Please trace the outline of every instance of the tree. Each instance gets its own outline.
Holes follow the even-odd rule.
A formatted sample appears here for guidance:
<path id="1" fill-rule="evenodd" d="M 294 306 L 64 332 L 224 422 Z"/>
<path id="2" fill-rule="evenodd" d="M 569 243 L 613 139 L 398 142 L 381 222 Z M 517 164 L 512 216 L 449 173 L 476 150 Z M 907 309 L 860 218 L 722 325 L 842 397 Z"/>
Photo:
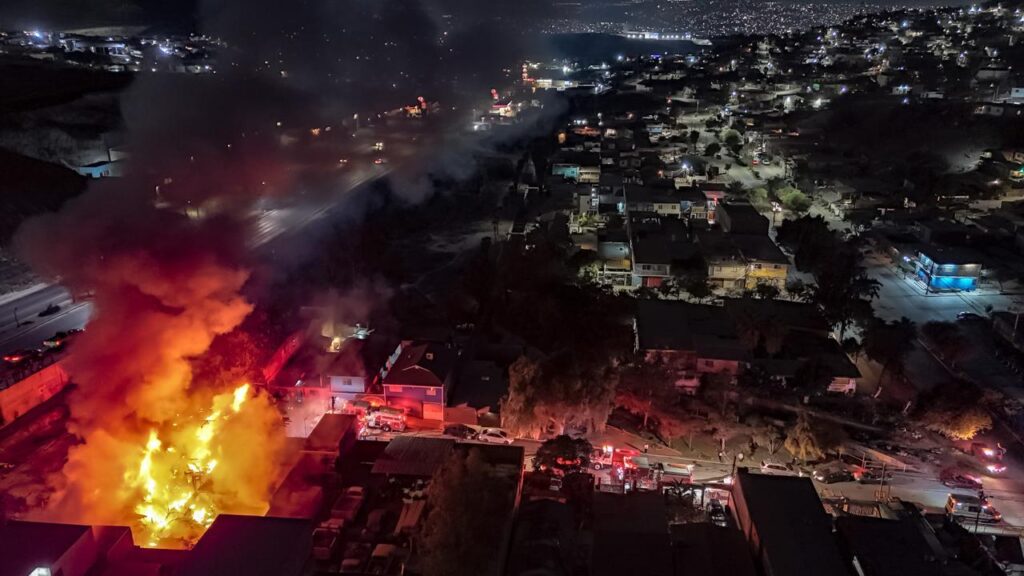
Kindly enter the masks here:
<path id="1" fill-rule="evenodd" d="M 864 331 L 862 340 L 863 350 L 868 356 L 882 365 L 882 371 L 879 376 L 880 385 L 887 371 L 895 370 L 902 374 L 904 367 L 903 363 L 911 348 L 910 344 L 916 336 L 915 323 L 903 316 L 899 321 L 889 323 L 879 320 L 870 323 Z"/>
<path id="2" fill-rule="evenodd" d="M 752 205 L 761 208 L 768 207 L 768 201 L 769 191 L 762 187 L 758 188 L 755 188 L 748 191 L 748 199 Z"/>
<path id="3" fill-rule="evenodd" d="M 621 407 L 633 413 L 643 415 L 643 427 L 647 427 L 649 418 L 656 402 L 660 405 L 674 403 L 678 395 L 675 385 L 675 373 L 661 361 L 656 359 L 645 359 L 641 358 L 633 367 L 622 374 L 616 392 L 616 404 Z"/>
<path id="4" fill-rule="evenodd" d="M 819 460 L 825 456 L 810 420 L 806 413 L 801 413 L 793 427 L 788 431 L 784 444 L 785 449 L 795 458 L 799 458 L 805 465 L 808 460 Z"/>
<path id="5" fill-rule="evenodd" d="M 754 294 L 757 298 L 765 300 L 772 300 L 777 298 L 780 294 L 780 289 L 774 284 L 763 282 L 759 282 L 754 289 Z"/>
<path id="6" fill-rule="evenodd" d="M 720 414 L 724 416 L 727 410 L 730 395 L 735 388 L 735 379 L 732 374 L 713 372 L 701 375 L 701 390 L 709 402 L 713 404 L 717 402 L 720 412 Z"/>
<path id="7" fill-rule="evenodd" d="M 733 148 L 742 144 L 742 138 L 739 132 L 735 130 L 728 130 L 723 136 L 723 141 L 728 147 Z"/>
<path id="8" fill-rule="evenodd" d="M 811 201 L 804 193 L 797 189 L 792 187 L 786 187 L 777 191 L 777 196 L 784 207 L 794 212 L 802 214 L 807 212 L 811 205 Z"/>
<path id="9" fill-rule="evenodd" d="M 699 302 L 702 302 L 713 295 L 712 289 L 708 282 L 706 276 L 700 275 L 695 275 L 685 279 L 682 285 L 682 289 Z"/>
<path id="10" fill-rule="evenodd" d="M 809 293 L 809 290 L 805 283 L 799 278 L 794 278 L 786 281 L 785 290 L 788 296 L 794 301 L 804 301 L 807 297 Z"/>
<path id="11" fill-rule="evenodd" d="M 473 449 L 467 454 L 456 452 L 434 475 L 427 490 L 427 512 L 418 537 L 423 576 L 474 576 L 487 572 L 492 564 L 499 559 L 494 554 L 500 547 L 502 522 L 511 504 L 512 486 L 484 460 L 479 450 Z"/>
<path id="12" fill-rule="evenodd" d="M 700 132 L 697 130 L 693 130 L 689 132 L 689 140 L 691 144 L 696 144 L 699 140 L 700 136 Z"/>
<path id="13" fill-rule="evenodd" d="M 931 321 L 923 325 L 921 330 L 922 334 L 934 347 L 942 359 L 949 363 L 951 367 L 955 368 L 958 362 L 968 357 L 970 350 L 970 341 L 956 323 Z"/>
<path id="14" fill-rule="evenodd" d="M 704 150 L 704 156 L 713 156 L 719 153 L 721 149 L 721 145 L 716 142 L 712 142 L 707 145 Z"/>
<path id="15" fill-rule="evenodd" d="M 573 438 L 567 435 L 560 435 L 544 442 L 539 446 L 533 460 L 534 470 L 550 471 L 560 476 L 584 471 L 589 467 L 591 454 L 593 449 L 591 443 L 584 438 Z"/>
<path id="16" fill-rule="evenodd" d="M 855 246 L 841 244 L 833 254 L 829 264 L 820 266 L 815 273 L 817 283 L 811 292 L 811 300 L 820 306 L 826 318 L 837 330 L 838 340 L 843 340 L 848 325 L 856 318 L 872 317 L 870 301 L 878 296 L 880 283 L 868 276 L 860 261 L 860 254 Z"/>
<path id="17" fill-rule="evenodd" d="M 595 431 L 603 430 L 613 403 L 619 377 L 617 367 L 610 363 L 600 364 L 596 360 L 582 358 L 572 352 L 564 351 L 537 362 L 521 356 L 509 368 L 509 392 L 501 406 L 502 424 L 513 435 L 538 438 L 550 430 L 556 435 L 562 435 L 569 426 Z"/>
<path id="18" fill-rule="evenodd" d="M 988 412 L 979 406 L 972 406 L 960 411 L 952 412 L 945 410 L 934 410 L 926 413 L 923 422 L 928 429 L 938 432 L 954 440 L 972 440 L 977 434 L 992 428 L 992 419 Z"/>
<path id="19" fill-rule="evenodd" d="M 916 415 L 923 426 L 957 440 L 969 440 L 979 433 L 992 427 L 992 418 L 983 405 L 987 398 L 976 384 L 962 380 L 958 380 L 951 383 L 936 387 L 921 396 Z"/>

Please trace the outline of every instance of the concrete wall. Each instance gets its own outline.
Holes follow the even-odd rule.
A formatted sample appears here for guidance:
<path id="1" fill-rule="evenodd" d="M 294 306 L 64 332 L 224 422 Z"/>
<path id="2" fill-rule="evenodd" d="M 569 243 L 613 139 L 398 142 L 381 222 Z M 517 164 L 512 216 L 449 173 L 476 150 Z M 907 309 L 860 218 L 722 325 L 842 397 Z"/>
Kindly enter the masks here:
<path id="1" fill-rule="evenodd" d="M 69 383 L 69 377 L 63 366 L 63 361 L 59 361 L 0 391 L 0 425 L 7 425 L 36 406 L 47 400 L 62 389 Z"/>

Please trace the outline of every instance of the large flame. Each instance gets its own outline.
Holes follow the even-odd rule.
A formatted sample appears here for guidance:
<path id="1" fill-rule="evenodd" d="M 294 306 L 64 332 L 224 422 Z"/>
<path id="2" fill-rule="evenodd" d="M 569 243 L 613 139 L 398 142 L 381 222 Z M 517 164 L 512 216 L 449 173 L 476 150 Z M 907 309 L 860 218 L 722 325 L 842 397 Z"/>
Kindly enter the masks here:
<path id="1" fill-rule="evenodd" d="M 174 427 L 162 437 L 156 429 L 151 429 L 140 455 L 138 465 L 125 474 L 126 485 L 138 494 L 139 501 L 134 508 L 139 517 L 137 526 L 143 543 L 149 546 L 194 542 L 213 521 L 220 510 L 213 474 L 218 466 L 218 455 L 226 448 L 219 435 L 226 421 L 240 412 L 249 396 L 250 386 L 245 384 L 230 392 L 214 396 L 209 412 L 205 417 L 186 422 Z"/>

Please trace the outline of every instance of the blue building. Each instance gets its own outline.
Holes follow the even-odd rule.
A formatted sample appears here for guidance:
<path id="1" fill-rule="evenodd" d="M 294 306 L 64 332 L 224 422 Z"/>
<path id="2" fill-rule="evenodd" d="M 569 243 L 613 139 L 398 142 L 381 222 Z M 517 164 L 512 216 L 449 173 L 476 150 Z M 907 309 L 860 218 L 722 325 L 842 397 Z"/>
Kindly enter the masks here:
<path id="1" fill-rule="evenodd" d="M 982 273 L 982 267 L 979 257 L 970 249 L 947 247 L 927 247 L 918 251 L 916 272 L 918 279 L 925 283 L 928 290 L 943 291 L 970 291 L 976 289 Z"/>

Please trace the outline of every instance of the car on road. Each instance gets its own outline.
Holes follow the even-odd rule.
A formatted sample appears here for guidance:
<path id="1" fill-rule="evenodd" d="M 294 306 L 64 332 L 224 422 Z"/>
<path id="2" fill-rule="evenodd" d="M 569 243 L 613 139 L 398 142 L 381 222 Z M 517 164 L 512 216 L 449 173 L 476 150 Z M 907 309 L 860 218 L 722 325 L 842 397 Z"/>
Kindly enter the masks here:
<path id="1" fill-rule="evenodd" d="M 0 473 L 12 471 L 15 467 L 15 465 L 11 463 L 5 462 L 0 462 Z"/>
<path id="2" fill-rule="evenodd" d="M 984 320 L 984 317 L 976 313 L 968 311 L 962 311 L 958 313 L 956 317 L 958 321 L 977 321 Z"/>
<path id="3" fill-rule="evenodd" d="M 959 494 L 948 494 L 945 510 L 951 518 L 965 522 L 996 523 L 1002 521 L 1002 516 L 989 502 L 986 498 L 973 495 Z"/>
<path id="4" fill-rule="evenodd" d="M 944 485 L 951 488 L 958 488 L 976 490 L 981 490 L 983 486 L 982 480 L 958 468 L 945 468 L 940 473 L 940 482 Z"/>
<path id="5" fill-rule="evenodd" d="M 59 331 L 49 338 L 48 338 L 42 342 L 44 347 L 53 349 L 61 347 L 71 340 L 74 336 L 83 331 L 80 329 L 74 329 L 66 331 Z"/>
<path id="6" fill-rule="evenodd" d="M 771 475 L 779 475 L 794 476 L 799 474 L 784 464 L 767 460 L 763 460 L 761 463 L 760 470 L 762 474 Z"/>
<path id="7" fill-rule="evenodd" d="M 982 442 L 973 442 L 969 448 L 969 453 L 976 458 L 978 465 L 985 473 L 996 475 L 1003 474 L 1007 468 L 1003 461 L 1005 453 L 1005 449 L 999 444 L 992 446 Z"/>
<path id="8" fill-rule="evenodd" d="M 476 429 L 464 424 L 450 424 L 452 425 L 445 426 L 442 433 L 447 436 L 451 436 L 462 439 L 474 439 L 478 433 Z"/>
<path id="9" fill-rule="evenodd" d="M 23 362 L 38 358 L 42 355 L 39 350 L 29 349 L 22 349 L 10 353 L 3 356 L 4 363 L 5 362 L 12 365 L 17 365 Z"/>
<path id="10" fill-rule="evenodd" d="M 880 471 L 869 469 L 862 469 L 854 473 L 857 482 L 863 484 L 881 484 L 892 479 L 893 476 L 891 472 L 885 472 L 884 474 Z"/>
<path id="11" fill-rule="evenodd" d="M 853 473 L 846 469 L 834 470 L 823 470 L 819 469 L 814 472 L 812 476 L 814 480 L 824 484 L 830 484 L 846 482 L 853 482 L 855 479 Z"/>
<path id="12" fill-rule="evenodd" d="M 496 428 L 484 428 L 475 439 L 482 442 L 511 445 L 515 440 L 506 431 Z"/>

